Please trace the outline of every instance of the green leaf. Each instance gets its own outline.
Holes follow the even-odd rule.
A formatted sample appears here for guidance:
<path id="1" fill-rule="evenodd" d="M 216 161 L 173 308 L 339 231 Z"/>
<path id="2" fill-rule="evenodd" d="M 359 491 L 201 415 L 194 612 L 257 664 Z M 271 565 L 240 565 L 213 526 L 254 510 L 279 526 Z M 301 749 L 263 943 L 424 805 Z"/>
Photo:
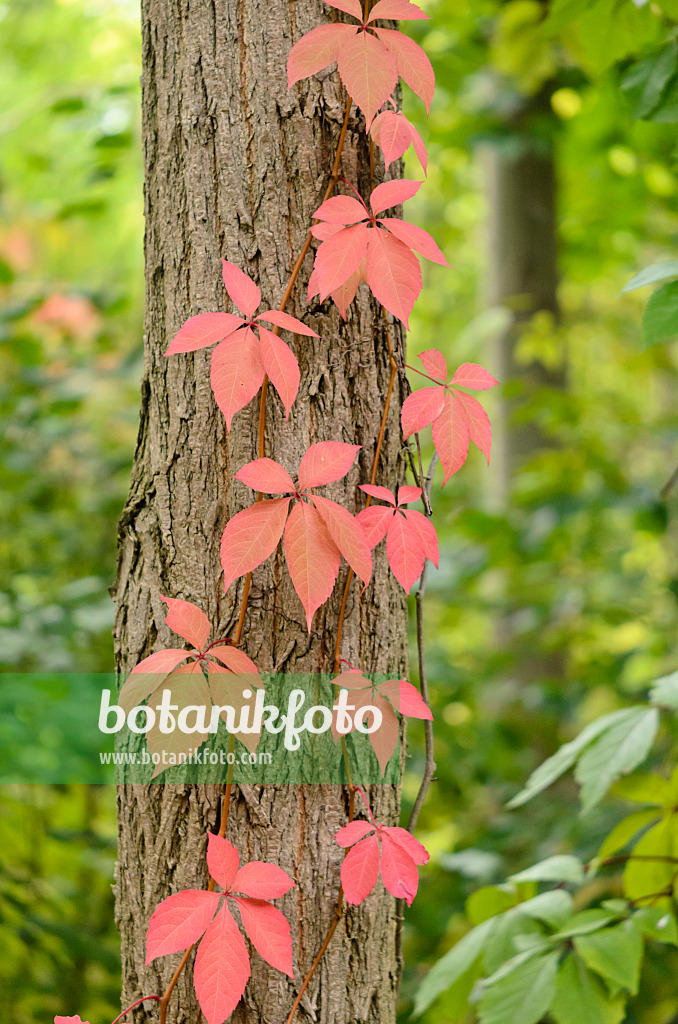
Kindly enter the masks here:
<path id="1" fill-rule="evenodd" d="M 625 294 L 645 286 L 651 284 L 671 278 L 678 277 L 678 260 L 669 260 L 653 264 L 645 268 L 632 277 L 621 290 L 620 294 Z"/>
<path id="2" fill-rule="evenodd" d="M 678 671 L 656 680 L 650 691 L 649 698 L 651 703 L 657 706 L 663 707 L 667 707 L 678 710 Z"/>
<path id="3" fill-rule="evenodd" d="M 549 1008 L 555 994 L 559 953 L 534 956 L 521 963 L 507 975 L 501 978 L 485 988 L 478 1004 L 478 1010 L 481 1024 L 536 1024 Z"/>
<path id="4" fill-rule="evenodd" d="M 543 922 L 555 928 L 561 928 L 572 912 L 573 903 L 571 895 L 566 891 L 557 889 L 540 894 L 518 905 L 511 913 L 520 914 Z"/>
<path id="5" fill-rule="evenodd" d="M 515 892 L 511 892 L 496 886 L 486 886 L 472 893 L 466 901 L 466 912 L 471 922 L 476 925 L 492 917 L 505 912 L 516 906 L 518 898 Z"/>
<path id="6" fill-rule="evenodd" d="M 623 879 L 625 896 L 632 901 L 651 897 L 667 888 L 671 883 L 678 866 L 678 860 L 675 864 L 671 859 L 678 853 L 678 844 L 677 823 L 673 815 L 662 820 L 643 835 L 634 848 L 633 855 L 627 863 Z M 657 858 L 656 860 L 638 858 Z"/>
<path id="7" fill-rule="evenodd" d="M 633 771 L 647 756 L 654 740 L 659 724 L 659 716 L 656 709 L 630 708 L 628 717 L 613 725 L 584 753 L 578 762 L 575 776 L 582 787 L 581 798 L 583 812 L 588 811 L 598 803 L 618 776 Z"/>
<path id="8" fill-rule="evenodd" d="M 452 986 L 466 973 L 472 970 L 479 957 L 495 923 L 493 920 L 487 920 L 470 931 L 461 939 L 433 966 L 420 985 L 415 996 L 413 1016 L 420 1016 L 440 994 Z"/>
<path id="9" fill-rule="evenodd" d="M 524 944 L 527 940 L 536 941 L 544 938 L 544 932 L 540 923 L 528 915 L 521 915 L 516 909 L 493 919 L 496 923 L 494 928 L 486 943 L 482 954 L 484 975 L 490 975 L 499 970 L 525 948 Z"/>
<path id="10" fill-rule="evenodd" d="M 645 349 L 662 342 L 672 340 L 678 336 L 678 281 L 671 281 L 657 289 L 649 299 L 643 319 L 644 345 Z"/>
<path id="11" fill-rule="evenodd" d="M 633 913 L 633 920 L 640 931 L 649 938 L 668 944 L 678 945 L 678 927 L 675 916 L 672 912 L 660 907 L 651 906 L 640 908 Z"/>
<path id="12" fill-rule="evenodd" d="M 587 935 L 578 936 L 574 940 L 575 948 L 588 967 L 616 986 L 627 990 L 634 994 L 638 991 L 643 950 L 643 939 L 631 918 L 619 924 Z"/>
<path id="13" fill-rule="evenodd" d="M 567 928 L 564 928 L 551 938 L 555 939 L 567 939 L 597 931 L 613 922 L 619 916 L 597 908 L 592 908 L 580 912 L 574 915 L 568 923 Z"/>
<path id="14" fill-rule="evenodd" d="M 546 788 L 568 770 L 576 761 L 580 753 L 600 735 L 615 724 L 626 721 L 635 709 L 618 710 L 602 717 L 587 725 L 575 739 L 565 744 L 531 774 L 525 787 L 506 805 L 510 808 L 515 808 L 524 804 Z"/>
<path id="15" fill-rule="evenodd" d="M 657 54 L 644 59 L 631 67 L 622 80 L 621 87 L 627 94 L 632 106 L 632 116 L 637 119 L 652 119 L 653 112 L 659 107 L 678 68 L 678 46 L 673 40 Z"/>
<path id="16" fill-rule="evenodd" d="M 657 811 L 650 809 L 635 812 L 625 818 L 616 825 L 604 841 L 597 854 L 598 859 L 603 860 L 613 855 L 626 846 L 642 828 L 657 820 Z"/>
<path id="17" fill-rule="evenodd" d="M 558 971 L 555 996 L 550 1011 L 557 1024 L 620 1024 L 625 1015 L 625 998 L 610 998 L 603 985 L 588 969 L 576 954 L 571 954 L 565 960 Z"/>
<path id="18" fill-rule="evenodd" d="M 616 797 L 639 803 L 661 806 L 665 803 L 669 794 L 669 782 L 660 775 L 649 773 L 637 773 L 632 776 L 620 779 L 613 786 L 611 792 Z"/>
<path id="19" fill-rule="evenodd" d="M 577 857 L 570 855 L 555 855 L 520 872 L 511 876 L 509 880 L 514 882 L 535 881 L 548 881 L 581 883 L 584 878 L 584 872 L 581 862 Z"/>

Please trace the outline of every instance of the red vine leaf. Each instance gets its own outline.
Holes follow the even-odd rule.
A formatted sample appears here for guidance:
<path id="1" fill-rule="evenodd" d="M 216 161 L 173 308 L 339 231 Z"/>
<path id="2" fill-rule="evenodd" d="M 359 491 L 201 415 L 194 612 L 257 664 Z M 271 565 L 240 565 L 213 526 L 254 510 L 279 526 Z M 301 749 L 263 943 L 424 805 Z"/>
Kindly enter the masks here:
<path id="1" fill-rule="evenodd" d="M 253 710 L 253 696 L 256 689 L 262 689 L 260 675 L 251 673 L 241 674 L 235 671 L 229 671 L 221 665 L 209 663 L 209 688 L 213 704 L 220 709 L 219 715 L 226 724 L 228 731 L 239 739 L 250 752 L 255 752 L 261 737 L 261 728 L 257 731 L 243 731 L 239 727 L 244 709 Z M 234 648 L 223 648 L 223 655 L 216 650 L 209 652 L 224 662 L 226 652 L 241 653 Z"/>
<path id="2" fill-rule="evenodd" d="M 303 322 L 287 313 L 279 310 L 268 310 L 263 313 L 258 315 L 256 319 L 257 323 L 261 321 L 270 323 L 279 328 L 284 329 L 292 333 L 296 333 L 310 337 L 319 337 L 314 331 L 306 326 Z"/>
<path id="3" fill-rule="evenodd" d="M 279 867 L 273 864 L 258 861 L 254 861 L 246 864 L 241 868 L 225 888 L 230 886 L 231 890 L 256 899 L 268 900 L 278 898 L 286 894 L 296 883 Z"/>
<path id="4" fill-rule="evenodd" d="M 345 87 L 365 116 L 368 129 L 378 109 L 391 95 L 396 86 L 398 78 L 398 70 L 396 62 L 387 48 L 373 35 L 365 31 L 360 31 L 342 45 L 338 58 L 338 69 Z"/>
<path id="5" fill-rule="evenodd" d="M 462 387 L 478 390 L 486 390 L 497 385 L 495 378 L 479 364 L 463 363 L 447 384 L 448 371 L 445 357 L 438 350 L 427 350 L 419 356 L 428 374 L 442 381 L 437 386 L 423 388 L 410 394 L 403 404 L 401 415 L 403 434 L 405 439 L 432 423 L 433 441 L 443 467 L 445 483 L 466 461 L 471 440 L 483 452 L 489 465 L 491 451 L 492 433 L 489 418 L 478 400 L 458 388 Z"/>
<path id="6" fill-rule="evenodd" d="M 268 902 L 262 899 L 234 897 L 234 901 L 240 910 L 243 926 L 259 955 L 274 968 L 294 979 L 292 942 L 290 926 L 283 914 Z"/>
<path id="7" fill-rule="evenodd" d="M 210 634 L 210 623 L 204 612 L 192 603 L 179 599 L 168 598 L 160 595 L 162 600 L 169 606 L 169 611 L 165 621 L 169 628 L 194 646 L 198 651 L 202 651 Z"/>
<path id="8" fill-rule="evenodd" d="M 261 387 L 265 373 L 261 353 L 260 342 L 250 327 L 243 330 L 221 342 L 213 352 L 211 364 L 211 383 L 215 398 L 226 419 L 227 428 L 230 432 L 233 416 L 248 404 Z"/>
<path id="9" fill-rule="evenodd" d="M 194 944 L 204 933 L 214 916 L 221 899 L 221 894 L 204 890 L 190 889 L 181 891 L 165 899 L 154 912 L 149 923 L 146 948 L 147 952 L 146 961 L 147 966 L 158 957 L 172 954 L 185 949 Z"/>
<path id="10" fill-rule="evenodd" d="M 343 890 L 348 902 L 354 905 L 360 904 L 370 893 L 374 887 L 379 877 L 380 845 L 375 834 L 361 840 L 351 849 L 344 859 L 341 868 L 341 881 Z"/>
<path id="11" fill-rule="evenodd" d="M 396 898 L 404 898 L 409 906 L 415 897 L 418 887 L 418 865 L 427 863 L 429 859 L 428 851 L 408 831 L 398 826 L 393 827 L 377 824 L 365 799 L 372 823 L 354 821 L 340 830 L 334 837 L 341 847 L 352 846 L 343 863 L 341 875 L 343 888 L 348 902 L 354 904 L 361 903 L 372 890 L 377 881 L 380 865 L 383 885 Z M 366 832 L 373 832 L 365 838 L 360 837 Z M 362 790 L 357 788 L 364 800 Z"/>
<path id="12" fill-rule="evenodd" d="M 380 684 L 378 689 L 391 703 L 398 713 L 407 717 L 413 717 L 418 719 L 433 720 L 433 716 L 418 690 L 409 681 L 400 679 L 398 680 L 390 680 Z"/>
<path id="13" fill-rule="evenodd" d="M 370 131 L 371 136 L 383 151 L 386 170 L 396 160 L 403 156 L 407 149 L 412 145 L 425 174 L 427 170 L 428 159 L 426 147 L 422 138 L 417 130 L 402 113 L 391 110 L 387 110 L 378 115 L 373 122 Z"/>
<path id="14" fill-rule="evenodd" d="M 292 582 L 306 612 L 309 634 L 314 613 L 329 597 L 335 585 L 340 563 L 339 551 L 334 543 L 321 516 L 312 506 L 299 502 L 291 510 L 285 529 L 285 553 Z"/>
<path id="15" fill-rule="evenodd" d="M 428 113 L 430 109 L 435 89 L 435 77 L 432 66 L 428 57 L 421 47 L 409 37 L 396 30 L 388 29 L 376 29 L 378 37 L 394 58 L 399 75 L 424 102 Z"/>
<path id="16" fill-rule="evenodd" d="M 207 1024 L 222 1024 L 232 1013 L 242 996 L 251 973 L 249 957 L 245 941 L 228 907 L 225 903 L 222 908 L 209 926 L 198 948 L 194 970 L 195 991 Z"/>
<path id="17" fill-rule="evenodd" d="M 368 23 L 378 19 L 399 20 L 419 20 L 428 19 L 430 16 L 414 4 L 406 0 L 379 0 L 372 9 L 368 18 Z"/>
<path id="18" fill-rule="evenodd" d="M 177 666 L 190 657 L 190 651 L 172 648 L 157 652 L 142 660 L 133 670 L 121 689 L 118 699 L 118 705 L 124 710 L 126 715 L 148 697 Z"/>
<path id="19" fill-rule="evenodd" d="M 309 631 L 314 613 L 333 591 L 342 554 L 366 585 L 371 575 L 371 556 L 368 544 L 353 516 L 334 502 L 308 493 L 309 489 L 336 481 L 346 475 L 354 461 L 360 446 L 337 442 L 321 442 L 311 446 L 303 456 L 299 469 L 297 489 L 285 470 L 270 459 L 254 460 L 239 471 L 235 476 L 256 490 L 268 493 L 293 493 L 294 497 L 259 502 L 233 517 L 227 525 L 222 538 L 222 558 L 227 590 L 233 580 L 260 565 L 273 553 L 284 531 L 286 557 L 293 584 L 306 612 Z M 290 500 L 295 501 L 288 518 Z"/>
<path id="20" fill-rule="evenodd" d="M 301 80 L 315 74 L 336 61 L 343 45 L 356 34 L 354 26 L 343 24 L 327 24 L 313 29 L 297 42 L 290 53 L 287 66 L 288 78 L 288 89 Z"/>
<path id="21" fill-rule="evenodd" d="M 155 778 L 170 766 L 182 763 L 191 752 L 195 752 L 207 738 L 209 722 L 200 715 L 199 709 L 205 709 L 205 715 L 211 707 L 211 695 L 199 661 L 193 661 L 178 668 L 166 678 L 156 692 L 159 699 L 161 690 L 170 692 L 170 704 L 175 706 L 177 718 L 185 712 L 188 727 L 195 731 L 189 732 L 176 728 L 168 734 L 161 732 L 157 722 L 145 735 L 149 752 L 154 761 L 155 766 L 152 778 Z"/>
<path id="22" fill-rule="evenodd" d="M 147 963 L 162 955 L 188 948 L 202 938 L 195 961 L 194 982 L 201 1009 L 207 1024 L 221 1024 L 232 1012 L 242 995 L 250 974 L 250 962 L 246 944 L 229 908 L 229 900 L 239 907 L 244 927 L 258 953 L 274 967 L 293 977 L 291 935 L 289 926 L 280 912 L 264 899 L 237 897 L 235 891 L 259 890 L 280 896 L 295 884 L 278 866 L 255 861 L 238 869 L 239 857 L 234 847 L 223 837 L 210 834 L 207 855 L 208 866 L 215 881 L 224 888 L 226 898 L 221 909 L 216 910 L 224 895 L 200 890 L 186 890 L 171 896 L 160 904 L 151 918 L 147 938 Z"/>
<path id="23" fill-rule="evenodd" d="M 275 334 L 260 325 L 259 332 L 262 362 L 265 371 L 277 392 L 283 404 L 287 418 L 298 393 L 300 378 L 300 369 L 296 358 L 288 346 Z"/>
<path id="24" fill-rule="evenodd" d="M 328 5 L 334 8 L 344 12 L 362 21 L 362 10 L 360 0 L 324 0 Z"/>
<path id="25" fill-rule="evenodd" d="M 214 312 L 199 314 L 186 321 L 172 341 L 164 356 L 180 353 L 192 352 L 209 346 L 229 336 L 240 328 L 245 323 L 243 319 L 232 314 Z"/>
<path id="26" fill-rule="evenodd" d="M 434 262 L 447 265 L 444 256 L 431 236 L 421 229 L 394 218 L 377 218 L 377 214 L 414 196 L 422 183 L 405 179 L 397 179 L 380 184 L 373 190 L 370 201 L 371 214 L 365 205 L 360 223 L 354 223 L 361 210 L 361 203 L 349 197 L 335 197 L 322 204 L 313 215 L 320 223 L 310 230 L 322 242 L 317 250 L 312 278 L 309 284 L 309 296 L 318 293 L 323 301 L 330 294 L 345 318 L 347 307 L 355 295 L 360 279 L 366 280 L 374 295 L 392 314 L 408 324 L 409 315 L 421 289 L 421 273 L 415 249 Z M 342 215 L 345 219 L 343 224 L 338 220 Z"/>
<path id="27" fill-rule="evenodd" d="M 254 283 L 240 268 L 226 260 L 222 258 L 223 276 L 224 284 L 231 300 L 245 315 L 248 319 L 252 317 L 261 303 L 261 293 L 259 289 Z"/>
<path id="28" fill-rule="evenodd" d="M 81 1016 L 55 1016 L 54 1020 L 54 1024 L 89 1024 L 89 1022 L 82 1021 Z"/>
<path id="29" fill-rule="evenodd" d="M 439 561 L 439 553 L 437 535 L 432 523 L 420 512 L 403 508 L 406 504 L 419 498 L 422 489 L 409 486 L 400 489 L 397 505 L 394 494 L 386 488 L 376 488 L 370 485 L 360 485 L 362 490 L 371 496 L 387 501 L 389 506 L 372 506 L 360 512 L 356 518 L 364 528 L 370 545 L 374 548 L 386 535 L 386 553 L 393 574 L 408 593 L 421 574 L 427 557 L 437 568 Z"/>

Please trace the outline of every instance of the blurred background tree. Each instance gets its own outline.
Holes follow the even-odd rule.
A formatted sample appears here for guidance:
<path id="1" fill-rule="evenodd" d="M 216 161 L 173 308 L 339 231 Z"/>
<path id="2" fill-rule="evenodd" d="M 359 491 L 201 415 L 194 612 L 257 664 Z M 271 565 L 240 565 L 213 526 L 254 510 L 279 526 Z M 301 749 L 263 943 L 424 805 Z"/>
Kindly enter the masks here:
<path id="1" fill-rule="evenodd" d="M 464 900 L 475 890 L 557 852 L 590 857 L 621 812 L 613 801 L 579 817 L 575 786 L 565 778 L 544 798 L 512 812 L 504 807 L 536 765 L 593 718 L 636 699 L 654 678 L 677 667 L 678 585 L 674 490 L 662 491 L 678 462 L 675 345 L 644 346 L 642 320 L 650 289 L 618 294 L 640 268 L 676 256 L 678 209 L 675 120 L 678 114 L 674 0 L 635 5 L 631 0 L 421 0 L 433 20 L 416 28 L 435 65 L 438 87 L 430 120 L 418 124 L 430 148 L 428 184 L 408 214 L 433 232 L 455 270 L 424 266 L 425 290 L 413 317 L 409 362 L 428 346 L 443 349 L 452 365 L 469 358 L 484 362 L 504 383 L 491 411 L 499 433 L 496 463 L 488 473 L 479 455 L 432 500 L 442 545 L 441 569 L 430 574 L 426 606 L 427 656 L 436 722 L 438 772 L 419 826 L 433 857 L 406 923 L 402 1015 L 408 1018 L 417 986 L 429 967 L 468 929 Z M 141 183 L 138 120 L 139 33 L 137 0 L 5 0 L 0 3 L 0 400 L 5 427 L 0 444 L 0 658 L 6 671 L 109 671 L 112 665 L 110 585 L 114 576 L 116 524 L 126 493 L 136 425 L 142 334 Z M 9 1024 L 34 1024 L 77 1009 L 85 1019 L 106 1022 L 117 1013 L 119 985 L 111 897 L 115 828 L 113 791 L 79 787 L 4 787 L 0 804 L 0 1015 Z M 649 959 L 627 1021 L 668 1024 L 678 1012 L 675 962 L 658 946 Z M 414 726 L 403 795 L 413 801 L 423 761 L 421 732 Z M 425 1024 L 464 1019 L 445 995 L 426 1012 Z"/>

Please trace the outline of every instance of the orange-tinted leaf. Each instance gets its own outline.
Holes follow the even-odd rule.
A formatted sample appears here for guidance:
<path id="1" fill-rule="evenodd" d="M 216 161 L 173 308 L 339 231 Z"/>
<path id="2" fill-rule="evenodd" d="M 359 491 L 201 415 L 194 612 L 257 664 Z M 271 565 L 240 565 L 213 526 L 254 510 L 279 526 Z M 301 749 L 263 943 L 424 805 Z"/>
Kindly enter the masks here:
<path id="1" fill-rule="evenodd" d="M 368 283 L 374 295 L 383 306 L 409 328 L 409 316 L 422 287 L 421 271 L 418 260 L 407 246 L 385 230 L 377 228 L 370 230 L 367 255 L 367 275 Z"/>
<path id="2" fill-rule="evenodd" d="M 435 89 L 435 76 L 429 59 L 421 47 L 410 38 L 399 31 L 390 29 L 377 29 L 378 36 L 381 41 L 391 53 L 396 63 L 398 73 L 409 86 L 424 102 L 429 113 Z"/>
<path id="3" fill-rule="evenodd" d="M 259 327 L 262 363 L 265 371 L 277 392 L 284 406 L 287 418 L 298 393 L 300 378 L 300 372 L 297 359 L 287 344 L 275 334 L 262 326 Z"/>
<path id="4" fill-rule="evenodd" d="M 378 109 L 391 95 L 397 83 L 398 73 L 396 61 L 387 48 L 373 35 L 365 31 L 360 31 L 341 47 L 338 58 L 338 68 L 343 82 L 349 94 L 364 113 L 368 129 Z"/>
<path id="5" fill-rule="evenodd" d="M 171 648 L 152 654 L 137 665 L 123 685 L 118 696 L 118 705 L 124 709 L 126 715 L 148 697 L 175 668 L 189 657 L 189 651 Z"/>
<path id="6" fill-rule="evenodd" d="M 201 652 L 206 644 L 210 631 L 210 624 L 204 612 L 194 604 L 183 600 L 167 598 L 160 594 L 162 600 L 169 606 L 169 611 L 165 621 L 171 630 L 181 636 Z"/>
<path id="7" fill-rule="evenodd" d="M 239 329 L 246 321 L 234 315 L 223 313 L 204 313 L 191 317 L 181 328 L 172 341 L 165 353 L 165 357 L 177 353 L 186 353 L 204 348 L 224 339 Z"/>
<path id="8" fill-rule="evenodd" d="M 369 739 L 377 758 L 382 776 L 384 776 L 387 766 L 396 747 L 399 737 L 399 723 L 396 715 L 388 702 L 377 692 L 368 703 L 381 710 L 382 718 L 380 726 L 373 732 L 369 734 Z"/>
<path id="9" fill-rule="evenodd" d="M 287 64 L 288 82 L 288 89 L 300 80 L 315 74 L 337 60 L 343 44 L 356 33 L 356 26 L 337 24 L 316 27 L 301 38 L 293 47 L 289 55 Z"/>
<path id="10" fill-rule="evenodd" d="M 227 590 L 235 579 L 251 571 L 265 561 L 275 550 L 282 536 L 291 498 L 282 498 L 258 502 L 238 513 L 230 519 L 223 533 L 221 545 L 221 561 L 225 576 L 225 589 Z"/>
<path id="11" fill-rule="evenodd" d="M 454 395 L 447 391 L 442 411 L 433 424 L 432 431 L 433 442 L 440 459 L 444 473 L 443 486 L 450 477 L 459 470 L 466 460 L 468 455 L 470 439 L 470 424 L 464 408 Z"/>
<path id="12" fill-rule="evenodd" d="M 361 446 L 353 445 L 344 442 L 329 441 L 312 444 L 302 458 L 299 469 L 298 479 L 300 488 L 304 490 L 332 483 L 344 477 L 349 471 Z"/>
<path id="13" fill-rule="evenodd" d="M 250 976 L 250 964 L 246 944 L 228 907 L 224 904 L 207 931 L 198 948 L 194 970 L 194 984 L 199 1003 L 207 1024 L 222 1024 L 231 1014 L 239 1002 Z"/>
<path id="14" fill-rule="evenodd" d="M 250 327 L 239 332 L 238 335 L 221 342 L 213 352 L 211 364 L 211 383 L 215 398 L 226 419 L 227 428 L 230 432 L 232 419 L 235 413 L 247 405 L 258 391 L 263 381 L 264 373 L 260 350 L 260 342 Z"/>
<path id="15" fill-rule="evenodd" d="M 328 598 L 332 592 L 337 577 L 340 561 L 339 551 L 333 541 L 322 518 L 315 508 L 303 502 L 298 502 L 292 509 L 285 528 L 285 553 L 292 582 L 305 610 L 309 634 L 314 613 Z"/>
<path id="16" fill-rule="evenodd" d="M 350 512 L 329 499 L 314 495 L 311 498 L 313 504 L 322 517 L 333 541 L 341 554 L 366 587 L 371 577 L 372 569 L 371 550 L 364 531 L 356 519 Z"/>

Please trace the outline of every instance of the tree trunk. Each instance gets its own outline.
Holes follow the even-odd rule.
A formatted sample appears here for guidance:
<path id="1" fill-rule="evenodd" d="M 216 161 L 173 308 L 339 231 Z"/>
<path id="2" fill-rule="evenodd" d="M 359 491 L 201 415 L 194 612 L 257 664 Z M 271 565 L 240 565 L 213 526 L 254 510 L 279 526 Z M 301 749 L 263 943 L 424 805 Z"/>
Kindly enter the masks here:
<path id="1" fill-rule="evenodd" d="M 300 393 L 287 423 L 278 398 L 269 391 L 265 453 L 257 452 L 258 398 L 236 416 L 230 436 L 210 390 L 209 351 L 164 358 L 166 346 L 188 315 L 229 308 L 221 277 L 222 255 L 258 280 L 266 307 L 277 307 L 315 211 L 325 192 L 347 102 L 335 73 L 322 73 L 287 92 L 285 62 L 293 42 L 328 16 L 321 0 L 143 0 L 143 118 L 146 224 L 146 332 L 140 427 L 129 499 L 120 524 L 116 635 L 118 669 L 123 675 L 150 652 L 172 644 L 160 593 L 193 601 L 205 610 L 218 636 L 232 634 L 240 609 L 243 579 L 224 596 L 218 545 L 227 520 L 253 500 L 251 491 L 231 479 L 240 466 L 264 453 L 294 473 L 307 446 L 322 439 L 362 444 L 359 462 L 346 479 L 322 491 L 354 512 L 361 506 L 357 483 L 368 481 L 389 378 L 389 360 L 379 307 L 362 289 L 344 324 L 334 306 L 304 301 L 313 258 L 307 257 L 288 309 L 318 331 L 321 340 L 295 337 L 292 344 L 301 368 Z M 226 835 L 245 858 L 278 862 L 298 883 L 278 904 L 292 926 L 296 980 L 291 982 L 252 953 L 252 977 L 233 1021 L 282 1023 L 335 915 L 342 855 L 332 836 L 347 819 L 348 793 L 340 787 L 234 787 Z M 145 967 L 145 932 L 153 908 L 172 891 L 206 885 L 206 833 L 218 826 L 221 790 L 207 786 L 128 786 L 118 788 L 119 852 L 116 889 L 117 918 L 122 940 L 123 1004 L 165 989 L 181 956 L 170 956 Z M 299 1018 L 332 1023 L 396 1019 L 395 901 L 378 885 L 363 905 L 346 913 L 300 1007 Z M 263 672 L 331 672 L 340 604 L 347 571 L 344 563 L 332 599 L 316 614 L 311 637 L 280 551 L 254 573 L 242 645 Z M 362 598 L 355 582 L 350 592 L 342 654 L 365 671 L 406 674 L 406 602 L 378 550 L 374 580 Z M 369 157 L 363 123 L 353 108 L 340 173 L 369 194 Z M 401 478 L 399 401 L 392 402 L 378 480 L 392 487 Z M 168 1022 L 198 1022 L 190 963 L 171 1002 Z M 395 822 L 400 801 L 397 786 L 378 786 L 371 791 L 376 815 Z M 135 1021 L 157 1021 L 156 1003 L 135 1011 Z M 402 351 L 403 338 L 397 325 L 390 336 Z"/>

